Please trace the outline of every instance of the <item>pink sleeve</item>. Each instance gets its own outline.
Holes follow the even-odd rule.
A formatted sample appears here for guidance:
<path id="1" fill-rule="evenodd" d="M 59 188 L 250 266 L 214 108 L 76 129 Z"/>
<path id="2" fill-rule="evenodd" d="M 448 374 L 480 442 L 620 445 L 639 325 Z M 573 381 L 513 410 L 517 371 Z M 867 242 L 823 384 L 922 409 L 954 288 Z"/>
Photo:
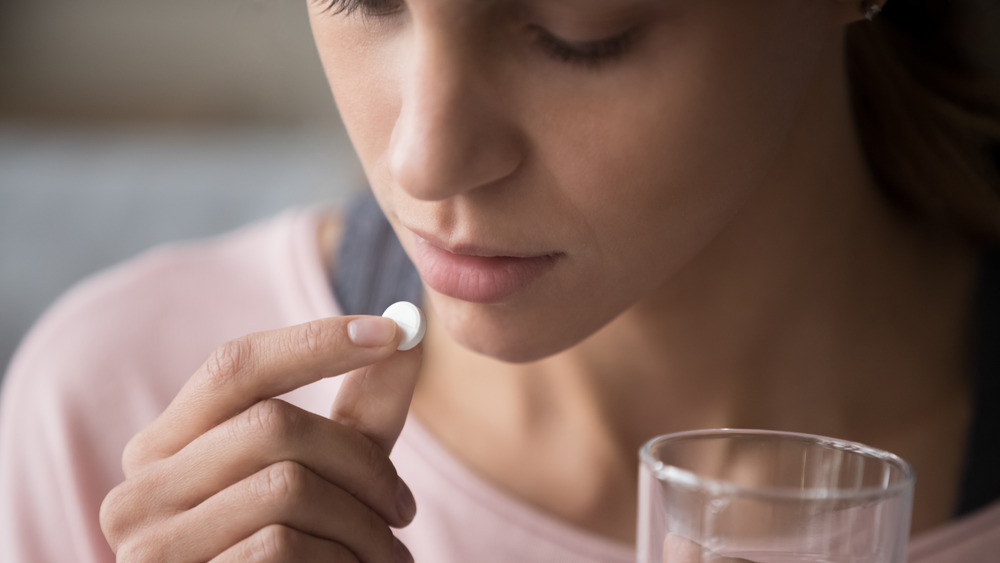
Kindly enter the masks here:
<path id="1" fill-rule="evenodd" d="M 80 284 L 57 303 L 27 336 L 10 366 L 0 397 L 0 562 L 94 562 L 115 560 L 98 525 L 100 505 L 107 492 L 123 480 L 119 459 L 128 440 L 160 414 L 188 378 L 219 344 L 241 335 L 337 314 L 316 246 L 316 215 L 296 212 L 214 239 L 157 249 Z M 292 392 L 288 398 L 304 408 L 326 413 L 334 389 L 327 381 Z"/>
<path id="2" fill-rule="evenodd" d="M 93 418 L 91 393 L 100 394 L 104 385 L 99 382 L 73 382 L 74 366 L 86 361 L 82 342 L 67 341 L 70 335 L 49 323 L 32 333 L 15 359 L 5 380 L 0 408 L 0 517 L 0 561 L 23 562 L 85 562 L 114 561 L 114 556 L 105 542 L 98 523 L 98 510 L 104 495 L 120 480 L 121 470 L 114 464 L 124 440 L 121 430 Z"/>
<path id="3" fill-rule="evenodd" d="M 124 479 L 120 465 L 122 451 L 129 438 L 153 419 L 174 394 L 176 384 L 138 360 L 144 352 L 131 335 L 150 331 L 136 319 L 152 318 L 128 288 L 128 275 L 103 275 L 76 288 L 52 308 L 26 337 L 9 368 L 0 399 L 0 562 L 92 562 L 115 561 L 99 526 L 99 509 L 105 494 Z"/>

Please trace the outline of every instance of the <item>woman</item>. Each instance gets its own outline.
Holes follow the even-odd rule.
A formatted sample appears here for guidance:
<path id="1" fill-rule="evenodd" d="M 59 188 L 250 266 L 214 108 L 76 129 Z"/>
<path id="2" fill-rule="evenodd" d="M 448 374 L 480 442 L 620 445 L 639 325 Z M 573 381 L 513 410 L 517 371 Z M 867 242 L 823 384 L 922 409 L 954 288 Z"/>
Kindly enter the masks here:
<path id="1" fill-rule="evenodd" d="M 1000 236 L 1000 201 L 986 148 L 996 141 L 1000 120 L 995 98 L 957 99 L 980 86 L 928 73 L 953 44 L 921 27 L 958 11 L 964 2 L 882 5 L 838 0 L 698 0 L 459 2 L 436 0 L 315 0 L 309 7 L 314 36 L 337 103 L 379 205 L 364 202 L 342 218 L 316 212 L 295 213 L 211 242 L 162 250 L 83 285 L 42 321 L 13 364 L 3 407 L 4 548 L 14 558 L 143 561 L 407 561 L 580 561 L 630 561 L 636 508 L 636 452 L 642 441 L 667 431 L 709 427 L 773 428 L 838 436 L 891 450 L 913 463 L 918 473 L 911 561 L 985 561 L 1000 548 L 1000 513 L 991 463 L 978 436 L 991 430 L 968 348 L 986 330 L 974 324 L 984 242 Z M 396 353 L 399 336 L 391 321 L 366 315 L 400 296 L 422 299 L 430 327 L 422 348 Z M 69 530 L 65 541 L 49 542 L 52 527 Z M 124 482 L 115 464 L 123 447 Z"/>

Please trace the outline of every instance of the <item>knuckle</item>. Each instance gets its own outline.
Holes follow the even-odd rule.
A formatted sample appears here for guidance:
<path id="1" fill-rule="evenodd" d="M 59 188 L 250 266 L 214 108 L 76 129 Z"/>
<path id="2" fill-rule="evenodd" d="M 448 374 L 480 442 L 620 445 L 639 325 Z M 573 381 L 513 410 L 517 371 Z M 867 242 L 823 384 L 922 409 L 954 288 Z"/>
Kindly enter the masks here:
<path id="1" fill-rule="evenodd" d="M 159 486 L 158 476 L 146 473 L 138 478 L 129 479 L 110 490 L 101 503 L 98 515 L 100 527 L 110 546 L 114 549 L 148 531 L 158 518 L 162 517 L 164 513 L 150 501 L 151 496 L 150 492 Z"/>
<path id="2" fill-rule="evenodd" d="M 258 436 L 266 441 L 273 440 L 277 443 L 285 443 L 288 439 L 296 434 L 301 418 L 297 410 L 287 403 L 278 399 L 266 399 L 255 404 L 245 411 L 243 416 L 238 419 L 235 432 L 239 434 L 245 433 Z"/>
<path id="3" fill-rule="evenodd" d="M 99 523 L 102 531 L 110 546 L 115 550 L 122 542 L 122 538 L 124 534 L 123 525 L 126 520 L 120 517 L 122 505 L 124 504 L 124 494 L 125 483 L 114 488 L 106 495 L 101 504 L 99 512 Z"/>
<path id="4" fill-rule="evenodd" d="M 368 476 L 372 483 L 377 484 L 387 490 L 394 491 L 397 474 L 395 468 L 383 449 L 376 442 L 366 438 L 361 441 L 361 460 L 365 469 L 365 475 Z"/>
<path id="5" fill-rule="evenodd" d="M 155 429 L 155 424 L 150 424 L 132 436 L 126 443 L 122 450 L 121 461 L 122 470 L 127 479 L 163 458 L 163 452 L 158 451 L 155 445 L 158 438 Z"/>
<path id="6" fill-rule="evenodd" d="M 297 330 L 293 331 L 291 337 L 296 348 L 303 350 L 311 354 L 317 354 L 321 352 L 325 346 L 323 345 L 329 340 L 328 335 L 329 329 L 322 322 L 316 321 L 311 321 L 299 326 Z"/>
<path id="7" fill-rule="evenodd" d="M 141 546 L 136 542 L 124 542 L 114 549 L 116 556 L 116 561 L 120 563 L 132 563 L 142 561 L 142 554 L 140 550 Z"/>
<path id="8" fill-rule="evenodd" d="M 290 461 L 281 461 L 269 466 L 257 474 L 258 478 L 251 483 L 251 495 L 256 499 L 264 503 L 282 506 L 288 506 L 294 503 L 295 499 L 299 498 L 304 494 L 306 473 L 303 467 L 297 463 Z"/>
<path id="9" fill-rule="evenodd" d="M 247 370 L 252 361 L 252 347 L 250 338 L 246 336 L 227 342 L 215 349 L 205 364 L 205 371 L 208 377 L 208 385 L 215 387 L 225 387 Z"/>
<path id="10" fill-rule="evenodd" d="M 242 544 L 238 557 L 240 561 L 259 563 L 273 563 L 289 561 L 296 562 L 305 560 L 308 550 L 302 546 L 303 534 L 281 524 L 271 524 L 255 533 Z M 352 552 L 341 544 L 331 542 L 325 544 L 323 561 L 331 563 L 360 563 Z"/>
<path id="11" fill-rule="evenodd" d="M 158 545 L 151 538 L 139 537 L 134 537 L 122 543 L 115 552 L 116 556 L 116 561 L 120 563 L 143 563 L 164 560 L 163 554 L 159 554 Z"/>
<path id="12" fill-rule="evenodd" d="M 270 562 L 279 561 L 294 554 L 294 539 L 291 530 L 282 525 L 272 524 L 258 531 L 245 543 L 245 547 L 239 560 L 257 562 Z"/>
<path id="13" fill-rule="evenodd" d="M 390 476 L 395 478 L 395 470 L 391 465 L 385 452 L 377 443 L 369 439 L 364 439 L 362 448 L 363 456 L 365 465 L 373 479 Z"/>
<path id="14" fill-rule="evenodd" d="M 126 477 L 130 475 L 140 467 L 143 463 L 145 456 L 137 440 L 138 436 L 129 440 L 123 450 L 121 460 L 121 465 L 123 472 Z"/>
<path id="15" fill-rule="evenodd" d="M 121 463 L 122 469 L 125 476 L 129 477 L 151 462 L 154 456 L 150 451 L 145 438 L 146 431 L 142 431 L 130 439 L 126 444 L 122 452 Z"/>

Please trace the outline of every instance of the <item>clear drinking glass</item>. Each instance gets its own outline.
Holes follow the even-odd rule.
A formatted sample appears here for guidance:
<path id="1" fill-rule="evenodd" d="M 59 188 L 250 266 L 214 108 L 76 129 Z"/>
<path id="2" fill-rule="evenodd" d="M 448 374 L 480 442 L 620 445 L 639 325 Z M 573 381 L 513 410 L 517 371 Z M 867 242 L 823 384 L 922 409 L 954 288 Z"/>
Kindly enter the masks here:
<path id="1" fill-rule="evenodd" d="M 828 563 L 905 563 L 915 476 L 911 466 L 895 455 L 852 442 L 812 435 L 770 431 L 725 429 L 684 432 L 658 437 L 645 444 L 640 452 L 640 471 L 637 558 L 640 563 L 754 562 L 759 563 L 823 562 Z"/>

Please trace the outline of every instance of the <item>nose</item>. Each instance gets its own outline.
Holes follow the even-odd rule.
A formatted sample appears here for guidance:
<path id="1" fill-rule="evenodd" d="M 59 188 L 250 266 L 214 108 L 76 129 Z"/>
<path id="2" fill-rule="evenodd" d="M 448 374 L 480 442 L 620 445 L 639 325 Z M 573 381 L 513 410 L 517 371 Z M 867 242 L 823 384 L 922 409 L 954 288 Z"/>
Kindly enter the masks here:
<path id="1" fill-rule="evenodd" d="M 408 70 L 402 81 L 400 110 L 390 139 L 389 170 L 394 182 L 414 198 L 431 201 L 442 200 L 493 184 L 509 175 L 519 167 L 522 157 L 516 124 L 508 117 L 509 110 L 504 107 L 503 94 L 491 85 L 496 77 L 483 64 L 477 64 L 460 39 L 432 33 L 415 33 L 412 39 Z"/>

